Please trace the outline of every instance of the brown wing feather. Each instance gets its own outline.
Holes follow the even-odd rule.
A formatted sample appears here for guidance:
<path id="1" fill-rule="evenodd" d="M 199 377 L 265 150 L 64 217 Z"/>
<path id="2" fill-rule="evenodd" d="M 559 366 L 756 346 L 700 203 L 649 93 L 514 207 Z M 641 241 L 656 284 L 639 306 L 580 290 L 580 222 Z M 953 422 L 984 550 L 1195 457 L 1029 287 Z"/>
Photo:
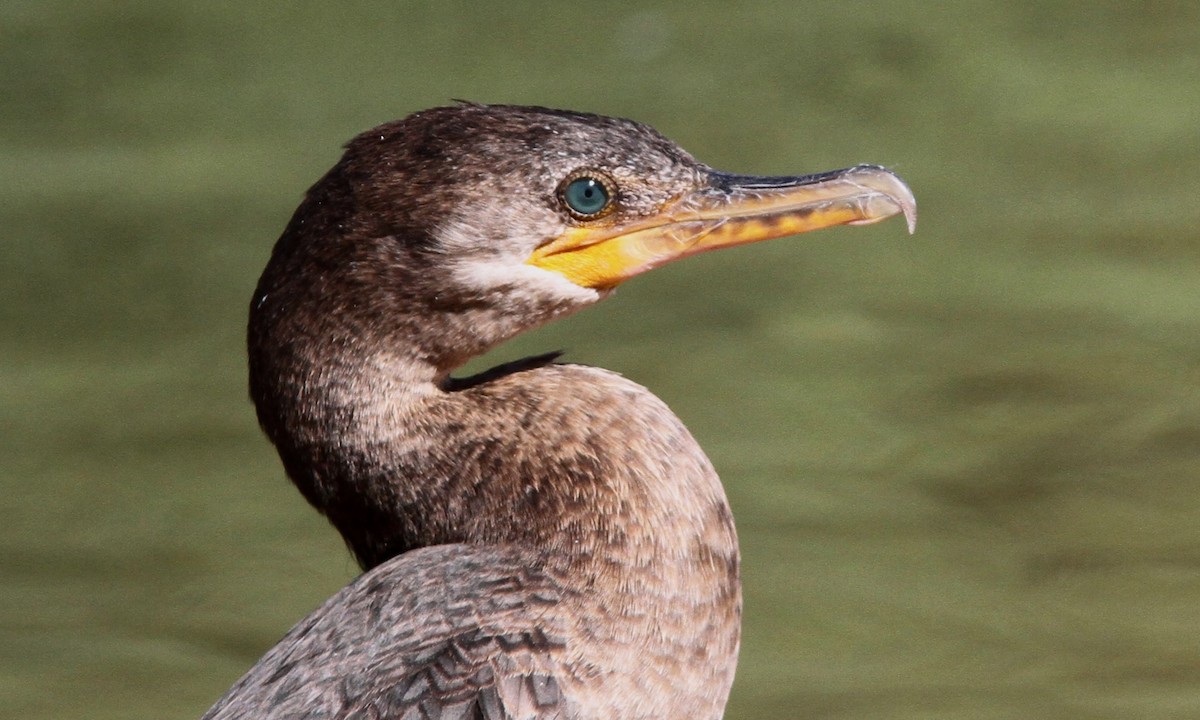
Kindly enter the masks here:
<path id="1" fill-rule="evenodd" d="M 572 672 L 563 659 L 565 647 L 558 628 L 546 626 L 547 609 L 560 601 L 557 584 L 538 570 L 538 559 L 514 548 L 450 545 L 411 551 L 361 576 L 298 624 L 210 709 L 203 720 L 336 718 L 340 720 L 565 720 L 577 714 L 562 684 Z"/>
<path id="2" fill-rule="evenodd" d="M 538 631 L 492 636 L 477 629 L 449 638 L 426 654 L 412 659 L 409 671 L 392 686 L 381 688 L 364 702 L 365 717 L 435 720 L 530 720 L 546 718 L 562 718 L 563 696 L 554 675 L 515 671 L 514 664 L 529 665 L 529 657 L 519 658 L 523 662 L 513 663 L 520 656 L 548 656 L 560 650 L 563 644 L 550 641 Z"/>

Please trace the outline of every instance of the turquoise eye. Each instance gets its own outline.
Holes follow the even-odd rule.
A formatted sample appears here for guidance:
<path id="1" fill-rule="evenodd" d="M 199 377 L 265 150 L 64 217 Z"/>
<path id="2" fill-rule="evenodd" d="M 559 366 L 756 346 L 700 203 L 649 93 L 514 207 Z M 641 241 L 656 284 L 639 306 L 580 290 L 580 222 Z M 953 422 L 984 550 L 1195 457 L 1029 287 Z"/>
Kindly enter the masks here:
<path id="1" fill-rule="evenodd" d="M 587 218 L 599 214 L 609 206 L 611 199 L 609 191 L 604 182 L 594 177 L 582 176 L 573 179 L 567 183 L 562 192 L 562 198 L 568 209 L 579 218 Z"/>

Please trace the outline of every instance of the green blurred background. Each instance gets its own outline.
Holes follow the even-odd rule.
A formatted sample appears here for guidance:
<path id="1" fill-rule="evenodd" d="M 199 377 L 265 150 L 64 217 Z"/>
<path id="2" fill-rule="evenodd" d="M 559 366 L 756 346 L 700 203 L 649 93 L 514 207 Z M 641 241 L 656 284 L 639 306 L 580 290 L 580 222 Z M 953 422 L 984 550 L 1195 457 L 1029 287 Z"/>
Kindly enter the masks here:
<path id="1" fill-rule="evenodd" d="M 613 367 L 662 395 L 693 430 L 724 477 L 737 517 L 745 555 L 746 637 L 728 718 L 1200 718 L 1200 2 L 918 2 L 466 3 L 68 2 L 9 0 L 0 5 L 0 713 L 15 718 L 196 718 L 293 623 L 351 578 L 357 570 L 333 530 L 291 489 L 246 400 L 243 337 L 246 303 L 273 242 L 307 186 L 338 158 L 340 143 L 364 128 L 449 99 L 546 104 L 632 117 L 652 124 L 709 163 L 733 171 L 791 174 L 875 161 L 896 168 L 914 187 L 922 210 L 918 235 L 908 239 L 899 220 L 700 256 L 629 283 L 613 301 L 503 347 L 491 360 L 565 347 L 570 360 Z"/>

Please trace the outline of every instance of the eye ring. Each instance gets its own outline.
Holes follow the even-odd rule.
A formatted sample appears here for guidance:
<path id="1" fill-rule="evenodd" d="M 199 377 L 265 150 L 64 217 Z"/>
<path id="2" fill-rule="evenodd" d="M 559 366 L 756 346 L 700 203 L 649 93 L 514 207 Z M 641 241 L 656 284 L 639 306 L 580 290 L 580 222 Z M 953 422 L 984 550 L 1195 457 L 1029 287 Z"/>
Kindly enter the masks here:
<path id="1" fill-rule="evenodd" d="M 561 203 L 574 218 L 580 220 L 591 220 L 602 216 L 611 210 L 616 196 L 615 187 L 611 180 L 602 174 L 593 171 L 581 170 L 571 174 L 559 185 L 558 196 Z"/>

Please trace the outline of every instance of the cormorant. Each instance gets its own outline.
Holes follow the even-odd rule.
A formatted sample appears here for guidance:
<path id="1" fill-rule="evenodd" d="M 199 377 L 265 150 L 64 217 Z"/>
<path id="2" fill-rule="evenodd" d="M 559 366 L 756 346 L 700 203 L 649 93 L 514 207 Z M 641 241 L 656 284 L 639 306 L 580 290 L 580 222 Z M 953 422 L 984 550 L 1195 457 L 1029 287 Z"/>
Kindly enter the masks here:
<path id="1" fill-rule="evenodd" d="M 871 165 L 800 177 L 754 177 L 715 172 L 646 125 L 627 120 L 543 108 L 462 104 L 422 111 L 353 138 L 340 161 L 310 189 L 277 243 L 252 299 L 248 336 L 251 393 L 263 428 L 300 491 L 338 529 L 366 572 L 298 624 L 207 712 L 206 719 L 253 718 L 517 718 L 719 718 L 735 672 L 741 611 L 738 547 L 730 508 L 712 465 L 680 421 L 650 391 L 614 373 L 541 355 L 462 379 L 450 376 L 463 363 L 519 333 L 593 304 L 634 275 L 694 253 L 841 224 L 865 224 L 903 213 L 912 230 L 916 204 L 907 186 L 890 171 Z"/>

